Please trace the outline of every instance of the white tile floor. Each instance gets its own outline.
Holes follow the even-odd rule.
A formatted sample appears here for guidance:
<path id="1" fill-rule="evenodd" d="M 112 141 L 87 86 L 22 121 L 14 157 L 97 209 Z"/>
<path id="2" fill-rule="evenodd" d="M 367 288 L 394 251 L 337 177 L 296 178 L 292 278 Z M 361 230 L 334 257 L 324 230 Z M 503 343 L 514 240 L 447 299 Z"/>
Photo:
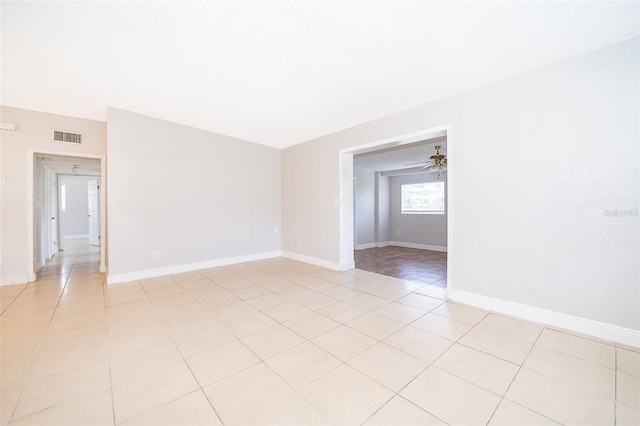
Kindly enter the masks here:
<path id="1" fill-rule="evenodd" d="M 136 424 L 160 425 L 231 424 L 506 425 L 561 424 L 608 425 L 640 425 L 640 352 L 457 304 L 447 303 L 441 290 L 359 270 L 340 273 L 285 259 L 267 260 L 109 286 L 104 285 L 98 269 L 98 250 L 79 240 L 55 257 L 42 271 L 38 283 L 0 287 L 1 424 L 91 425 Z"/>

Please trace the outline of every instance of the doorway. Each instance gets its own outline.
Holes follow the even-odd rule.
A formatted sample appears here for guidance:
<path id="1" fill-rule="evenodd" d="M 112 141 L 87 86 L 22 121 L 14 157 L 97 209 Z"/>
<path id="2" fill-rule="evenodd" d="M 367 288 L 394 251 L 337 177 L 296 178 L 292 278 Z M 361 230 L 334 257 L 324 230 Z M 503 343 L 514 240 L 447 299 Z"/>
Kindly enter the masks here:
<path id="1" fill-rule="evenodd" d="M 89 174 L 83 174 L 79 173 L 74 175 L 60 174 L 58 178 L 59 184 L 58 188 L 60 199 L 60 233 L 62 245 L 66 246 L 68 241 L 78 239 L 88 239 L 88 244 L 95 246 L 100 246 L 100 236 L 99 221 L 100 217 L 99 206 L 99 177 Z"/>
<path id="2" fill-rule="evenodd" d="M 437 266 L 442 272 L 437 284 L 438 288 L 446 285 L 447 294 L 452 288 L 451 262 L 446 260 L 452 253 L 452 220 L 453 202 L 451 165 L 452 141 L 450 124 L 413 133 L 366 144 L 340 151 L 340 267 L 345 270 L 355 267 L 354 242 L 358 242 L 360 248 L 367 249 L 397 244 L 394 237 L 398 230 L 387 227 L 387 232 L 391 235 L 381 236 L 380 232 L 384 233 L 384 227 L 380 228 L 379 218 L 376 218 L 376 239 L 365 245 L 360 239 L 354 237 L 356 230 L 356 204 L 352 180 L 355 175 L 354 170 L 354 156 L 378 156 L 387 152 L 393 152 L 398 153 L 404 150 L 425 146 L 446 144 L 448 161 L 446 176 L 444 180 L 446 209 L 448 218 L 442 223 L 444 243 L 430 244 L 422 244 L 400 243 L 401 247 L 417 249 L 426 249 L 424 255 L 432 254 L 440 260 Z M 370 171 L 376 175 L 372 181 L 376 182 L 384 175 L 391 176 L 395 173 L 381 173 L 377 171 Z M 417 170 L 405 172 L 401 170 L 395 170 L 399 174 L 408 174 L 424 172 L 418 166 Z M 444 256 L 446 267 L 441 260 L 442 253 L 432 253 L 435 251 L 445 251 L 449 252 Z M 396 169 L 402 169 L 408 161 L 403 160 Z M 429 151 L 422 151 L 427 159 Z M 442 281 L 442 275 L 446 275 L 446 279 Z M 358 174 L 363 172 L 359 169 Z M 428 254 L 426 250 L 432 251 Z"/>
<path id="3" fill-rule="evenodd" d="M 37 272 L 57 255 L 68 248 L 72 250 L 82 241 L 96 248 L 94 252 L 100 273 L 106 271 L 105 252 L 103 238 L 106 226 L 105 191 L 101 189 L 101 184 L 104 180 L 104 156 L 97 155 L 71 156 L 58 152 L 31 151 L 29 155 L 28 190 L 34 195 L 29 200 L 27 211 L 28 217 L 28 271 L 29 281 L 36 281 Z"/>

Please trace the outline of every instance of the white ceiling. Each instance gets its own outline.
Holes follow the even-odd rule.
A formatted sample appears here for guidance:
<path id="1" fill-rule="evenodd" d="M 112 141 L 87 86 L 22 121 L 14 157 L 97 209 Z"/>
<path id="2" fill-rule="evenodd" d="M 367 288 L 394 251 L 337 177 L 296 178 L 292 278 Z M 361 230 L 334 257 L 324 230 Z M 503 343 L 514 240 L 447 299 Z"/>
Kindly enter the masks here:
<path id="1" fill-rule="evenodd" d="M 46 164 L 55 170 L 58 174 L 69 175 L 100 176 L 101 168 L 100 160 L 94 159 L 47 155 L 48 156 L 40 156 L 41 160 Z M 75 172 L 71 169 L 76 165 L 80 167 L 79 172 Z"/>
<path id="2" fill-rule="evenodd" d="M 446 155 L 447 149 L 446 136 L 444 136 L 406 145 L 400 145 L 389 148 L 356 155 L 354 157 L 354 167 L 362 168 L 373 171 L 385 171 L 420 168 L 423 164 L 409 164 L 413 163 L 427 161 L 431 155 L 435 154 L 434 146 L 438 145 L 442 147 L 440 153 Z"/>
<path id="3" fill-rule="evenodd" d="M 555 61 L 637 36 L 639 2 L 419 2 L 320 1 L 152 2 L 2 2 L 1 103 L 6 105 L 105 121 L 108 105 L 276 147 L 285 147 L 416 106 Z"/>

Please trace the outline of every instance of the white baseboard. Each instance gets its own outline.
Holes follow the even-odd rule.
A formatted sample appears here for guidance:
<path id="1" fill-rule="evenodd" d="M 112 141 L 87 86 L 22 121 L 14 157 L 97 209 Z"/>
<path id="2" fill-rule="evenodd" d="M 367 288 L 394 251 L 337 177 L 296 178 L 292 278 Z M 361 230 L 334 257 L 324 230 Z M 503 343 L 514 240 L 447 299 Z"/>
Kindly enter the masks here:
<path id="1" fill-rule="evenodd" d="M 338 270 L 341 271 L 341 272 L 350 270 L 355 269 L 355 260 L 354 260 L 347 263 L 341 263 Z"/>
<path id="2" fill-rule="evenodd" d="M 107 275 L 107 284 L 112 284 L 156 277 L 187 272 L 204 269 L 246 262 L 260 260 L 277 257 L 280 257 L 282 253 L 279 251 L 265 252 L 235 257 L 224 258 L 186 264 L 170 266 L 146 270 Z"/>
<path id="3" fill-rule="evenodd" d="M 461 290 L 451 289 L 448 296 L 450 300 L 470 305 L 530 321 L 545 324 L 596 337 L 601 339 L 636 347 L 640 347 L 640 330 L 636 330 L 614 325 L 557 312 L 545 309 L 508 301 Z"/>
<path id="4" fill-rule="evenodd" d="M 1 286 L 20 284 L 28 283 L 29 282 L 27 274 L 16 274 L 14 275 L 6 275 L 1 277 L 0 280 Z"/>
<path id="5" fill-rule="evenodd" d="M 443 252 L 447 252 L 447 246 L 440 246 L 423 244 L 403 242 L 393 241 L 389 241 L 387 245 L 419 249 L 435 251 Z"/>
<path id="6" fill-rule="evenodd" d="M 360 250 L 372 248 L 379 247 L 378 243 L 369 243 L 365 244 L 358 244 L 355 248 L 355 250 Z"/>
<path id="7" fill-rule="evenodd" d="M 36 265 L 35 268 L 36 271 L 45 266 L 46 262 L 45 259 L 40 259 Z"/>
<path id="8" fill-rule="evenodd" d="M 64 241 L 65 240 L 80 239 L 87 239 L 89 238 L 89 234 L 77 234 L 75 235 L 67 235 L 63 236 Z"/>
<path id="9" fill-rule="evenodd" d="M 282 251 L 282 257 L 306 263 L 337 271 L 351 269 L 354 267 L 343 269 L 338 262 L 332 262 L 327 260 L 314 257 L 310 256 L 286 251 Z M 343 266 L 349 266 L 348 264 Z"/>

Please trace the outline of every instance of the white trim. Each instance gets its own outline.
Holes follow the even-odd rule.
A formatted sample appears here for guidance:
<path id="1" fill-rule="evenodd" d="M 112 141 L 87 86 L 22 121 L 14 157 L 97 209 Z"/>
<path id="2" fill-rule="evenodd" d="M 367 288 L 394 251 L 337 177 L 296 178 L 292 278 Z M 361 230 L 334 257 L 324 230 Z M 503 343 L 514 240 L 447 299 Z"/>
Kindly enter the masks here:
<path id="1" fill-rule="evenodd" d="M 281 255 L 285 258 L 303 262 L 329 269 L 337 271 L 352 269 L 354 268 L 342 269 L 340 268 L 340 264 L 337 262 L 333 262 L 326 260 L 310 256 L 287 251 L 283 251 Z"/>
<path id="2" fill-rule="evenodd" d="M 454 208 L 455 204 L 454 191 L 454 172 L 456 165 L 454 160 L 453 142 L 454 141 L 452 124 L 446 126 L 447 142 L 447 167 L 446 190 L 447 227 L 447 252 L 449 253 L 447 257 L 447 279 L 446 292 L 447 298 L 454 287 L 453 259 L 452 250 L 454 239 Z"/>
<path id="3" fill-rule="evenodd" d="M 636 330 L 553 311 L 469 292 L 455 289 L 448 291 L 448 298 L 453 301 L 470 305 L 530 321 L 545 324 L 596 337 L 601 339 L 636 347 L 640 347 L 640 330 Z"/>
<path id="4" fill-rule="evenodd" d="M 109 275 L 107 277 L 107 284 L 112 284 L 162 276 L 175 274 L 210 268 L 272 258 L 281 257 L 281 252 L 279 251 L 264 252 L 241 256 L 218 259 L 179 265 L 170 266 L 152 269 Z"/>
<path id="5" fill-rule="evenodd" d="M 24 284 L 29 282 L 27 274 L 15 274 L 17 275 L 2 276 L 1 282 L 1 286 L 13 285 L 18 284 Z"/>
<path id="6" fill-rule="evenodd" d="M 99 272 L 103 273 L 107 271 L 106 259 L 107 243 L 106 239 L 107 235 L 106 230 L 107 215 L 106 204 L 106 174 L 106 155 L 96 154 L 80 153 L 68 151 L 58 151 L 43 149 L 28 149 L 27 154 L 27 250 L 26 256 L 27 260 L 27 275 L 31 282 L 35 281 L 36 277 L 34 265 L 34 184 L 34 170 L 35 154 L 41 154 L 68 157 L 99 159 L 101 164 L 100 183 L 100 233 L 101 237 L 100 252 L 100 261 Z"/>
<path id="7" fill-rule="evenodd" d="M 372 248 L 377 248 L 390 246 L 394 246 L 427 250 L 442 252 L 447 252 L 447 246 L 441 246 L 424 244 L 404 242 L 394 241 L 386 241 L 384 242 L 370 243 L 364 244 L 360 244 L 355 247 L 355 250 L 360 250 Z"/>
<path id="8" fill-rule="evenodd" d="M 347 261 L 339 265 L 339 269 L 338 270 L 342 272 L 350 270 L 355 269 L 355 260 L 351 261 Z"/>
<path id="9" fill-rule="evenodd" d="M 45 266 L 46 262 L 46 260 L 44 259 L 40 259 L 35 267 L 36 272 L 37 271 L 41 268 Z"/>
<path id="10" fill-rule="evenodd" d="M 63 236 L 64 241 L 65 240 L 78 239 L 88 239 L 89 235 L 90 234 L 76 234 L 74 235 L 67 235 Z"/>
<path id="11" fill-rule="evenodd" d="M 369 243 L 365 244 L 360 244 L 356 245 L 355 250 L 360 250 L 372 248 L 379 247 L 378 243 Z"/>
<path id="12" fill-rule="evenodd" d="M 424 244 L 404 242 L 394 241 L 389 241 L 386 245 L 395 246 L 419 249 L 435 251 L 442 252 L 447 252 L 447 246 L 441 246 Z"/>

